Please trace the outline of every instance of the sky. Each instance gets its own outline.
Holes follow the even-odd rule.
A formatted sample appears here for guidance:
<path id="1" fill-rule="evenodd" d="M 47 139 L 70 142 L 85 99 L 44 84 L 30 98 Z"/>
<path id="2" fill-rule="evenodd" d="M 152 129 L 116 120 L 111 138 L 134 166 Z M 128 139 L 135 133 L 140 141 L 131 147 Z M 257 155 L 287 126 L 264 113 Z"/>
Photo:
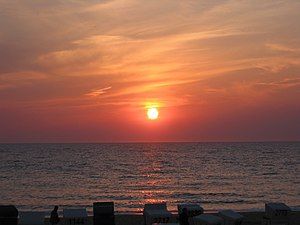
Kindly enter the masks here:
<path id="1" fill-rule="evenodd" d="M 82 1 L 78 0 L 0 0 L 0 142 L 136 142 L 159 141 L 300 141 L 300 131 L 300 1 L 296 0 L 194 0 L 97 0 Z M 148 120 L 146 112 L 148 107 L 157 107 L 160 117 L 156 120 Z"/>

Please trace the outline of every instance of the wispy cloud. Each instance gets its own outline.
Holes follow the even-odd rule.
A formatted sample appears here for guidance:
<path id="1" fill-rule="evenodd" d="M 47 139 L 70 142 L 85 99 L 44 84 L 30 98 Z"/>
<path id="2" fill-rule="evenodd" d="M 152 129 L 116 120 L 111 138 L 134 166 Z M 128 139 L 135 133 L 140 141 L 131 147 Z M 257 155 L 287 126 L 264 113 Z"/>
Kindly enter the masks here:
<path id="1" fill-rule="evenodd" d="M 93 97 L 97 97 L 97 96 L 105 94 L 110 88 L 111 90 L 111 87 L 104 87 L 106 88 L 96 89 L 95 89 L 90 92 L 85 94 L 86 96 Z"/>
<path id="2" fill-rule="evenodd" d="M 272 43 L 268 43 L 267 42 L 266 47 L 270 48 L 270 49 L 275 51 L 290 52 L 300 52 L 300 48 L 294 48 L 281 44 Z"/>
<path id="3" fill-rule="evenodd" d="M 15 88 L 24 85 L 32 85 L 37 81 L 39 81 L 47 79 L 47 74 L 35 71 L 20 71 L 22 72 L 18 72 L 4 73 L 0 74 L 0 89 L 4 89 Z"/>
<path id="4" fill-rule="evenodd" d="M 300 78 L 285 78 L 285 79 L 277 81 L 265 82 L 258 82 L 254 85 L 262 86 L 265 86 L 281 88 L 287 88 L 291 87 L 300 86 Z"/>

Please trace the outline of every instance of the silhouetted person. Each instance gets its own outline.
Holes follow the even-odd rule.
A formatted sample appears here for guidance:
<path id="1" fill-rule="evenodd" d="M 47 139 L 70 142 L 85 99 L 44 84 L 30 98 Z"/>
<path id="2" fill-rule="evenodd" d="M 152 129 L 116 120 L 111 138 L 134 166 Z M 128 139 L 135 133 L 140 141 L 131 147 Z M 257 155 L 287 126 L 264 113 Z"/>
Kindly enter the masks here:
<path id="1" fill-rule="evenodd" d="M 180 212 L 179 219 L 180 225 L 189 225 L 188 216 L 188 212 L 187 208 L 183 208 L 181 214 Z"/>
<path id="2" fill-rule="evenodd" d="M 50 223 L 53 225 L 58 224 L 60 219 L 59 218 L 57 210 L 58 212 L 58 206 L 55 206 L 51 213 L 50 219 Z"/>

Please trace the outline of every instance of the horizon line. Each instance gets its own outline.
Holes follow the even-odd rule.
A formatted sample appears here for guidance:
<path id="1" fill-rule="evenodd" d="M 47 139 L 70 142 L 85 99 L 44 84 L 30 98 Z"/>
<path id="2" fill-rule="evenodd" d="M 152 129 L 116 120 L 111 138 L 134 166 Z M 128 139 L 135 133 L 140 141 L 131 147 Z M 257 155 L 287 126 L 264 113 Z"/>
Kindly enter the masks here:
<path id="1" fill-rule="evenodd" d="M 300 143 L 300 140 L 266 140 L 264 141 L 129 141 L 115 142 L 111 141 L 95 142 L 84 142 L 86 141 L 80 142 L 0 142 L 0 144 L 150 144 L 171 143 L 204 143 L 202 144 L 209 143 Z"/>

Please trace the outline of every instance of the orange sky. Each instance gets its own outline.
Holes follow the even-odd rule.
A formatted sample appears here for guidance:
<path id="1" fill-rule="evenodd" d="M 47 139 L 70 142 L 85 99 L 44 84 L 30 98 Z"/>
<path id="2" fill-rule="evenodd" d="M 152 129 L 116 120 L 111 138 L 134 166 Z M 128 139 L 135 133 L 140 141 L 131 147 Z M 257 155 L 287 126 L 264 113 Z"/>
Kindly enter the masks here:
<path id="1" fill-rule="evenodd" d="M 138 141 L 253 141 L 276 140 L 300 140 L 300 31 L 299 27 L 300 15 L 300 1 L 292 0 L 281 1 L 257 0 L 246 1 L 218 0 L 207 1 L 177 0 L 107 0 L 99 1 L 51 0 L 45 1 L 23 0 L 0 0 L 0 142 L 115 142 Z M 157 105 L 161 116 L 153 122 L 146 119 L 146 107 L 150 105 Z"/>

